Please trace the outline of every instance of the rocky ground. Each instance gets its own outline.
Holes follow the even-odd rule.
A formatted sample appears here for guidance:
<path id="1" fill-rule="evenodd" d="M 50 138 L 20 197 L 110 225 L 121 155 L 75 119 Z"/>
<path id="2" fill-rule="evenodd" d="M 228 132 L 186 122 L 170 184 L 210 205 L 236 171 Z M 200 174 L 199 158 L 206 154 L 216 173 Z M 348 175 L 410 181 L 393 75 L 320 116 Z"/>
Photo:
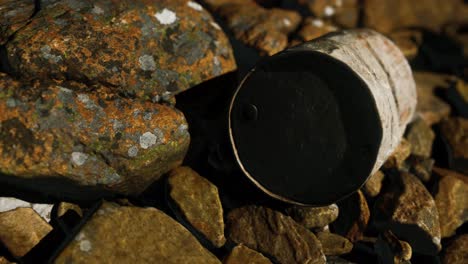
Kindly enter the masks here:
<path id="1" fill-rule="evenodd" d="M 468 120 L 467 5 L 461 0 L 428 0 L 422 1 L 382 0 L 205 0 L 200 2 L 183 0 L 94 1 L 76 0 L 2 0 L 0 7 L 0 263 L 383 263 L 433 263 L 456 264 L 468 263 Z M 219 114 L 242 77 L 260 58 L 333 31 L 358 27 L 372 28 L 388 36 L 399 46 L 411 64 L 418 91 L 417 113 L 400 145 L 379 171 L 356 194 L 326 207 L 300 207 L 281 203 L 260 192 L 229 162 L 216 126 Z"/>

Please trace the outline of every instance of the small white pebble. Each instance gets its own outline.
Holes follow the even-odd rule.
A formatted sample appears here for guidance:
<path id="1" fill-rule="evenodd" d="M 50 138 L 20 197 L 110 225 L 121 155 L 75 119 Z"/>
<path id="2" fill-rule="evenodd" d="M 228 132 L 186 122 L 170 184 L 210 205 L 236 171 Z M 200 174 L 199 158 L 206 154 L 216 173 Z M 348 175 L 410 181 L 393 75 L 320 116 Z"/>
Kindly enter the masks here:
<path id="1" fill-rule="evenodd" d="M 80 166 L 84 164 L 88 158 L 88 155 L 84 153 L 80 152 L 73 152 L 71 156 L 71 159 L 72 163 L 76 165 L 76 166 Z"/>
<path id="2" fill-rule="evenodd" d="M 324 23 L 322 20 L 318 19 L 314 19 L 313 21 L 312 19 L 312 25 L 318 27 L 323 27 Z"/>
<path id="3" fill-rule="evenodd" d="M 83 240 L 81 241 L 80 242 L 80 250 L 83 251 L 87 252 L 91 250 L 92 249 L 91 242 L 88 240 Z"/>
<path id="4" fill-rule="evenodd" d="M 199 4 L 196 2 L 192 1 L 188 1 L 187 4 L 189 7 L 195 10 L 199 11 L 203 10 L 203 7 Z"/>
<path id="5" fill-rule="evenodd" d="M 290 26 L 291 24 L 290 20 L 286 18 L 284 18 L 283 21 L 282 21 L 285 26 Z"/>
<path id="6" fill-rule="evenodd" d="M 154 16 L 160 23 L 164 25 L 168 25 L 173 23 L 175 22 L 177 18 L 175 13 L 172 11 L 168 9 L 164 8 L 161 12 L 155 13 Z"/>
<path id="7" fill-rule="evenodd" d="M 335 9 L 331 6 L 326 6 L 324 9 L 324 15 L 328 17 L 329 17 L 335 14 Z"/>
<path id="8" fill-rule="evenodd" d="M 140 136 L 139 140 L 141 148 L 146 149 L 147 149 L 155 144 L 156 144 L 157 138 L 153 133 L 149 132 L 145 132 L 144 134 Z"/>

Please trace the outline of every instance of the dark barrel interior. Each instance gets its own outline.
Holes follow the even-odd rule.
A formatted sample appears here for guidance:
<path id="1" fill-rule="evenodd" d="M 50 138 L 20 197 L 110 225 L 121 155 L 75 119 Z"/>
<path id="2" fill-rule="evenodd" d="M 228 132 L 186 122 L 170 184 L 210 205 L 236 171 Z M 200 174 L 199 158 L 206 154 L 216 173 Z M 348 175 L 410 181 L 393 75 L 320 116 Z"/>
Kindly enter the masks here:
<path id="1" fill-rule="evenodd" d="M 280 53 L 261 62 L 245 80 L 235 96 L 230 115 L 230 121 L 233 147 L 237 153 L 239 162 L 250 178 L 265 191 L 290 201 L 312 205 L 323 205 L 332 203 L 356 191 L 365 181 L 369 175 L 375 162 L 382 136 L 382 127 L 374 100 L 369 90 L 361 79 L 345 64 L 327 55 L 313 51 L 296 50 Z"/>

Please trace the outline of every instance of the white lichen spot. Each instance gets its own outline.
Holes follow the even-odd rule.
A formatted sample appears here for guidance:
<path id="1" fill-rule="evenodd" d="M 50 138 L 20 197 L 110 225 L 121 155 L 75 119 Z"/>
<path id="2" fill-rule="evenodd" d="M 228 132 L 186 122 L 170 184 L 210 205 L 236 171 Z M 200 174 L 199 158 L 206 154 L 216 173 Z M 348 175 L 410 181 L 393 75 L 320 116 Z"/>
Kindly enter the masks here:
<path id="1" fill-rule="evenodd" d="M 71 159 L 72 163 L 76 165 L 76 166 L 80 166 L 84 164 L 88 158 L 89 156 L 87 154 L 80 152 L 73 152 L 71 155 Z"/>
<path id="2" fill-rule="evenodd" d="M 220 66 L 221 64 L 221 63 L 218 57 L 215 56 L 213 59 L 213 62 L 215 66 Z"/>
<path id="3" fill-rule="evenodd" d="M 46 59 L 50 60 L 56 63 L 57 63 L 62 60 L 62 58 L 59 54 L 58 56 L 56 55 L 51 54 L 51 47 L 48 45 L 43 45 L 45 46 L 41 47 L 42 57 Z"/>
<path id="4" fill-rule="evenodd" d="M 216 29 L 221 30 L 221 27 L 215 22 L 211 21 L 210 24 Z"/>
<path id="5" fill-rule="evenodd" d="M 147 121 L 150 121 L 152 118 L 152 114 L 154 113 L 148 112 L 147 112 L 143 114 L 143 119 Z"/>
<path id="6" fill-rule="evenodd" d="M 145 132 L 144 134 L 140 136 L 139 141 L 141 148 L 146 149 L 156 144 L 157 140 L 157 136 L 150 132 Z"/>
<path id="7" fill-rule="evenodd" d="M 6 102 L 7 107 L 12 108 L 16 107 L 17 105 L 16 100 L 13 98 L 8 98 Z"/>
<path id="8" fill-rule="evenodd" d="M 137 146 L 133 146 L 129 148 L 127 152 L 129 157 L 133 157 L 137 156 L 138 152 L 138 148 Z"/>
<path id="9" fill-rule="evenodd" d="M 72 93 L 73 91 L 71 89 L 64 87 L 60 86 L 56 86 L 60 89 L 60 91 L 68 93 Z"/>
<path id="10" fill-rule="evenodd" d="M 85 94 L 78 94 L 77 97 L 79 101 L 85 104 L 88 104 L 90 100 L 89 96 Z"/>
<path id="11" fill-rule="evenodd" d="M 437 245 L 440 245 L 441 242 L 441 238 L 439 237 L 433 237 L 432 240 L 433 243 Z"/>
<path id="12" fill-rule="evenodd" d="M 80 241 L 80 250 L 86 252 L 90 251 L 92 248 L 91 242 L 88 240 L 84 240 Z"/>
<path id="13" fill-rule="evenodd" d="M 145 71 L 154 71 L 156 68 L 156 64 L 152 55 L 147 55 L 147 54 L 139 57 L 139 60 L 140 68 Z"/>
<path id="14" fill-rule="evenodd" d="M 186 124 L 181 124 L 177 129 L 177 133 L 183 135 L 188 133 L 188 125 Z"/>
<path id="15" fill-rule="evenodd" d="M 327 17 L 329 17 L 335 14 L 335 9 L 331 6 L 326 6 L 324 9 L 324 15 Z"/>
<path id="16" fill-rule="evenodd" d="M 82 232 L 80 232 L 76 235 L 75 239 L 76 241 L 80 241 L 84 239 L 85 239 L 86 235 Z"/>
<path id="17" fill-rule="evenodd" d="M 96 5 L 94 5 L 93 9 L 90 11 L 95 14 L 96 14 L 100 15 L 98 14 L 103 14 L 104 12 L 104 10 L 98 6 Z"/>
<path id="18" fill-rule="evenodd" d="M 172 11 L 168 9 L 164 8 L 161 12 L 158 12 L 154 14 L 154 16 L 160 23 L 164 25 L 168 25 L 173 23 L 175 22 L 177 18 L 176 14 Z"/>
<path id="19" fill-rule="evenodd" d="M 172 93 L 168 91 L 164 91 L 166 92 L 163 92 L 162 96 L 162 100 L 166 102 L 169 102 L 170 101 L 172 97 Z"/>
<path id="20" fill-rule="evenodd" d="M 123 123 L 116 119 L 112 119 L 111 122 L 113 123 L 113 127 L 114 131 L 120 131 L 124 129 L 125 127 L 125 125 Z"/>
<path id="21" fill-rule="evenodd" d="M 160 102 L 161 98 L 159 95 L 157 95 L 152 98 L 152 102 L 155 103 Z"/>
<path id="22" fill-rule="evenodd" d="M 284 25 L 288 27 L 289 26 L 291 25 L 291 21 L 289 19 L 285 18 L 282 20 L 282 21 Z"/>
<path id="23" fill-rule="evenodd" d="M 313 20 L 312 21 L 312 25 L 316 27 L 323 27 L 324 23 L 321 19 L 315 19 Z"/>
<path id="24" fill-rule="evenodd" d="M 192 1 L 188 1 L 187 4 L 189 7 L 195 10 L 199 11 L 203 10 L 203 7 L 199 4 L 196 2 Z"/>

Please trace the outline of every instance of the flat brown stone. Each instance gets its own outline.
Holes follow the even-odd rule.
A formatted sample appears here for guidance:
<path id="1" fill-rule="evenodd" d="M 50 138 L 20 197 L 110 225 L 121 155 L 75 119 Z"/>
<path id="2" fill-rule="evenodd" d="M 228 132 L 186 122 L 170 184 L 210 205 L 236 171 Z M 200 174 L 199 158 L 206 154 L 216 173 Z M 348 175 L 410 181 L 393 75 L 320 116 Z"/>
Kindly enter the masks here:
<path id="1" fill-rule="evenodd" d="M 195 228 L 217 247 L 223 246 L 226 240 L 224 236 L 224 231 L 223 210 L 219 196 L 217 187 L 206 179 L 201 176 L 189 167 L 179 167 L 170 172 L 168 183 L 170 187 L 170 196 L 186 220 Z"/>
<path id="2" fill-rule="evenodd" d="M 307 228 L 323 228 L 337 219 L 339 212 L 339 210 L 336 204 L 333 204 L 329 206 L 319 207 L 312 207 L 294 206 L 287 209 L 287 214 L 291 217 L 297 222 Z"/>
<path id="3" fill-rule="evenodd" d="M 435 195 L 435 201 L 439 214 L 439 218 L 442 238 L 449 237 L 455 234 L 456 229 L 466 222 L 468 219 L 468 214 L 466 213 L 468 210 L 468 176 L 460 174 L 456 172 L 440 168 L 434 168 L 434 173 L 440 177 L 437 188 L 437 192 Z"/>
<path id="4" fill-rule="evenodd" d="M 340 211 L 340 214 L 336 221 L 332 224 L 334 232 L 343 236 L 347 238 L 352 242 L 358 241 L 363 238 L 363 234 L 368 224 L 370 216 L 370 213 L 367 201 L 362 191 L 358 191 L 342 201 L 338 202 L 338 206 Z"/>
<path id="5" fill-rule="evenodd" d="M 271 264 L 271 261 L 260 253 L 245 246 L 241 244 L 235 247 L 234 247 L 230 254 L 229 254 L 223 262 L 225 264 L 247 264 L 245 263 L 254 264 Z"/>
<path id="6" fill-rule="evenodd" d="M 79 233 L 58 256 L 54 263 L 162 263 L 172 263 L 177 264 L 182 263 L 219 264 L 220 262 L 216 257 L 203 247 L 191 233 L 181 225 L 158 209 L 152 208 L 143 208 L 124 206 L 105 202 L 100 208 L 83 227 Z"/>
<path id="7" fill-rule="evenodd" d="M 382 181 L 384 180 L 385 176 L 383 172 L 379 170 L 371 176 L 369 178 L 366 182 L 362 189 L 364 193 L 370 197 L 373 197 L 377 196 L 380 192 L 382 187 Z"/>
<path id="8" fill-rule="evenodd" d="M 257 206 L 248 206 L 235 209 L 228 214 L 227 221 L 229 238 L 236 243 L 241 243 L 255 250 L 273 257 L 281 263 L 308 263 L 312 264 L 319 263 L 327 263 L 320 244 L 315 235 L 304 227 L 298 224 L 291 218 L 268 208 Z"/>
<path id="9" fill-rule="evenodd" d="M 409 242 L 414 251 L 422 254 L 435 255 L 441 248 L 440 240 L 441 240 L 439 220 L 439 216 L 435 202 L 430 194 L 420 180 L 410 173 L 404 172 L 399 172 L 388 175 L 391 181 L 388 190 L 382 194 L 376 204 L 376 215 L 375 217 L 377 229 L 384 230 L 390 229 L 399 239 Z"/>
<path id="10" fill-rule="evenodd" d="M 407 130 L 406 134 L 406 138 L 411 146 L 411 153 L 418 156 L 425 157 L 430 157 L 431 155 L 433 142 L 435 138 L 435 135 L 430 126 L 422 119 L 418 119 L 411 124 Z"/>
<path id="11" fill-rule="evenodd" d="M 443 257 L 442 263 L 445 264 L 464 264 L 468 263 L 468 250 L 467 252 L 468 244 L 468 234 L 463 234 L 465 235 L 461 235 L 451 242 L 449 246 L 446 248 L 445 253 Z"/>
<path id="12" fill-rule="evenodd" d="M 31 208 L 18 208 L 10 211 L 0 213 L 0 240 L 15 257 L 22 257 L 27 253 L 43 239 L 53 228 Z"/>
<path id="13" fill-rule="evenodd" d="M 346 238 L 339 235 L 328 232 L 318 232 L 316 235 L 322 246 L 322 247 L 324 254 L 328 256 L 333 255 L 338 256 L 336 255 L 341 255 L 349 253 L 353 248 L 353 244 L 347 239 Z"/>
<path id="14" fill-rule="evenodd" d="M 440 125 L 441 129 L 440 130 L 448 151 L 449 155 L 449 167 L 467 175 L 468 173 L 468 119 L 460 117 L 454 117 L 444 121 Z"/>

